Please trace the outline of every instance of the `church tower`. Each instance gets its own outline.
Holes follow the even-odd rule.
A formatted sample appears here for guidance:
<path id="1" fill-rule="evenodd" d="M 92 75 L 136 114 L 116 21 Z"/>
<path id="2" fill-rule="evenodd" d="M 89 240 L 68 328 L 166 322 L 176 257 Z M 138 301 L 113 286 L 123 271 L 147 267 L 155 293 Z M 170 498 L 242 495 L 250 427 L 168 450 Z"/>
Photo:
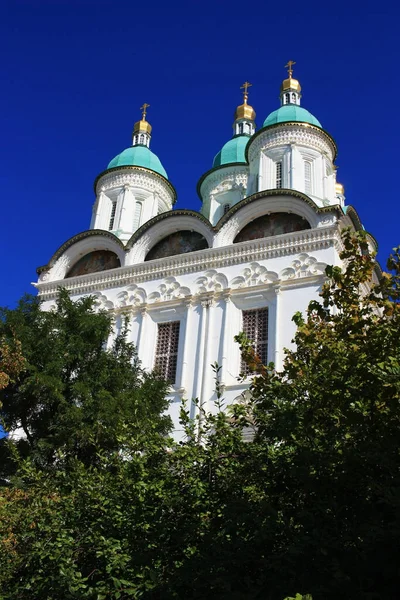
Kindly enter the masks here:
<path id="1" fill-rule="evenodd" d="M 234 336 L 244 330 L 264 363 L 273 361 L 279 370 L 284 361 L 284 348 L 290 348 L 296 330 L 291 316 L 297 311 L 305 311 L 310 301 L 317 297 L 326 279 L 326 265 L 341 266 L 342 227 L 358 230 L 363 226 L 356 210 L 345 202 L 343 186 L 336 181 L 336 143 L 317 118 L 302 105 L 301 84 L 293 76 L 294 61 L 288 61 L 288 74 L 280 88 L 280 106 L 268 114 L 261 128 L 256 130 L 256 112 L 249 103 L 249 82 L 243 83 L 243 101 L 235 110 L 232 137 L 215 156 L 211 169 L 200 178 L 198 190 L 202 203 L 201 211 L 173 208 L 176 194 L 159 159 L 150 149 L 152 129 L 147 120 L 148 103 L 142 106 L 142 117 L 134 126 L 132 145 L 117 155 L 95 181 L 96 196 L 90 229 L 72 237 L 60 246 L 47 265 L 38 269 L 39 280 L 36 285 L 45 310 L 53 306 L 60 286 L 66 288 L 74 299 L 94 294 L 99 308 L 113 313 L 117 332 L 124 316 L 129 317 L 129 338 L 136 346 L 144 369 L 158 369 L 170 382 L 170 412 L 179 438 L 179 413 L 182 396 L 188 399 L 192 418 L 200 408 L 212 411 L 215 398 L 212 363 L 219 363 L 220 384 L 227 404 L 243 396 L 250 385 L 250 375 L 242 361 Z M 377 250 L 374 238 L 367 234 L 370 250 Z"/>
<path id="2" fill-rule="evenodd" d="M 149 104 L 145 103 L 141 108 L 142 112 L 142 117 L 134 126 L 132 141 L 132 146 L 124 150 L 110 161 L 106 170 L 99 175 L 95 182 L 96 198 L 90 228 L 110 231 L 122 241 L 126 242 L 141 225 L 160 213 L 171 210 L 176 198 L 175 189 L 169 184 L 167 174 L 160 160 L 150 149 L 150 144 L 152 128 L 146 118 Z"/>

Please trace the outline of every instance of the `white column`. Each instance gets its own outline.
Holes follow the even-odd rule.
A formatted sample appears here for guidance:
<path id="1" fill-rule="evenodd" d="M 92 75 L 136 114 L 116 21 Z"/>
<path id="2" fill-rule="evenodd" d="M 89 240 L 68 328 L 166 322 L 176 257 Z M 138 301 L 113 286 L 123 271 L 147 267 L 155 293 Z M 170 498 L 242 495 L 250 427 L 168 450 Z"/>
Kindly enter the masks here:
<path id="1" fill-rule="evenodd" d="M 211 368 L 210 357 L 210 346 L 209 339 L 212 328 L 214 300 L 212 296 L 203 301 L 206 313 L 204 333 L 204 349 L 202 371 L 202 379 L 200 397 L 200 407 L 205 410 L 209 408 L 208 404 L 212 394 L 210 383 L 214 375 Z"/>
<path id="2" fill-rule="evenodd" d="M 111 202 L 104 192 L 104 188 L 103 187 L 98 197 L 95 211 L 92 217 L 91 228 L 96 229 L 103 229 L 108 230 L 109 221 L 110 209 Z"/>
<path id="3" fill-rule="evenodd" d="M 119 221 L 116 221 L 119 229 L 125 232 L 133 232 L 133 226 L 135 207 L 135 198 L 130 188 L 129 184 L 125 184 L 123 190 L 119 199 L 120 203 L 120 216 Z"/>
<path id="4" fill-rule="evenodd" d="M 279 285 L 274 288 L 275 294 L 275 338 L 274 359 L 275 369 L 279 371 L 281 367 L 280 360 L 280 338 L 279 334 L 280 330 L 280 303 L 281 289 Z"/>
<path id="5" fill-rule="evenodd" d="M 137 347 L 138 355 L 142 362 L 144 357 L 143 350 L 141 343 L 142 338 L 144 338 L 143 333 L 144 328 L 145 330 L 145 320 L 147 316 L 147 305 L 142 305 L 140 308 L 140 313 L 141 315 L 137 340 Z"/>
<path id="6" fill-rule="evenodd" d="M 223 321 L 222 325 L 221 338 L 222 351 L 221 364 L 221 379 L 220 377 L 221 386 L 226 387 L 227 369 L 227 362 L 231 336 L 230 333 L 230 329 L 231 324 L 229 316 L 231 303 L 230 294 L 230 290 L 226 290 L 223 297 L 224 305 Z"/>
<path id="7" fill-rule="evenodd" d="M 185 300 L 186 309 L 184 330 L 183 335 L 184 342 L 183 351 L 183 356 L 181 374 L 180 383 L 178 393 L 183 396 L 187 393 L 188 384 L 187 380 L 188 364 L 189 356 L 192 349 L 190 343 L 189 339 L 191 336 L 192 308 L 192 296 L 188 296 Z"/>

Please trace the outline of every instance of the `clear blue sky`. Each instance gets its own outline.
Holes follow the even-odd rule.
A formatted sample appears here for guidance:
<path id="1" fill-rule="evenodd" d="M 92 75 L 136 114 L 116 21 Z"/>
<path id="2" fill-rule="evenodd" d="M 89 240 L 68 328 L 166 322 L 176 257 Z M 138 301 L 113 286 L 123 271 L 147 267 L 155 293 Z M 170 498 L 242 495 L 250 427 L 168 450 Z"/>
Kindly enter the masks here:
<path id="1" fill-rule="evenodd" d="M 400 81 L 396 71 L 399 54 L 398 24 L 400 9 L 393 3 L 345 2 L 304 2 L 232 1 L 152 2 L 92 0 L 3 0 L 0 23 L 0 43 L 2 70 L 0 103 L 1 135 L 1 234 L 2 279 L 0 304 L 12 306 L 36 278 L 35 267 L 47 263 L 54 251 L 69 237 L 88 228 L 94 199 L 93 182 L 112 157 L 130 144 L 133 124 L 140 116 L 139 108 L 144 101 L 151 104 L 148 115 L 153 128 L 152 149 L 160 158 L 178 192 L 177 207 L 200 209 L 195 185 L 202 174 L 211 167 L 213 157 L 231 135 L 232 113 L 241 100 L 240 86 L 246 79 L 252 83 L 250 101 L 257 113 L 258 126 L 278 104 L 279 86 L 286 73 L 283 67 L 289 59 L 296 60 L 295 73 L 303 88 L 302 105 L 313 113 L 338 143 L 338 180 L 345 185 L 347 202 L 355 206 L 367 230 L 377 238 L 380 248 L 379 257 L 383 265 L 391 248 L 400 242 L 398 222 L 398 154 Z"/>

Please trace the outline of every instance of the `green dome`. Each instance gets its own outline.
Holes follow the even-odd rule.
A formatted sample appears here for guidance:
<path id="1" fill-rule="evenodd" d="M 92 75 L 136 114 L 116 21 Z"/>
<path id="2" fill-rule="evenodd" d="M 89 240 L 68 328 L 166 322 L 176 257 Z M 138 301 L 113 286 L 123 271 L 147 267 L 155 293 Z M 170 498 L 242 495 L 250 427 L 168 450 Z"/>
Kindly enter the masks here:
<path id="1" fill-rule="evenodd" d="M 148 148 L 142 145 L 138 145 L 127 148 L 110 161 L 108 165 L 107 169 L 123 166 L 137 166 L 146 168 L 156 172 L 168 179 L 167 174 L 158 157 Z"/>
<path id="2" fill-rule="evenodd" d="M 277 124 L 279 123 L 296 121 L 309 123 L 318 127 L 322 127 L 321 123 L 307 110 L 299 106 L 291 104 L 289 104 L 280 107 L 280 108 L 272 112 L 265 120 L 263 125 L 264 127 Z"/>
<path id="3" fill-rule="evenodd" d="M 217 167 L 233 163 L 247 163 L 245 156 L 245 149 L 247 144 L 249 140 L 249 137 L 244 135 L 240 135 L 235 137 L 228 141 L 218 153 L 215 157 L 213 161 L 213 167 Z"/>

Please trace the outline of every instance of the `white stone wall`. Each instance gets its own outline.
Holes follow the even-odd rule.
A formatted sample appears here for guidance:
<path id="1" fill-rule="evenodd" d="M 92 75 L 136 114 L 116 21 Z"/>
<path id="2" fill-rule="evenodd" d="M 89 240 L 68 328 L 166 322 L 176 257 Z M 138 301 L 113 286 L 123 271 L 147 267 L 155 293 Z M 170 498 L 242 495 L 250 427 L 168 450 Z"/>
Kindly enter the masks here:
<path id="1" fill-rule="evenodd" d="M 129 338 L 137 347 L 143 366 L 149 370 L 153 368 L 157 333 L 157 324 L 161 322 L 180 321 L 179 353 L 176 380 L 170 395 L 170 411 L 179 437 L 178 417 L 180 401 L 183 396 L 190 400 L 196 396 L 209 411 L 213 409 L 214 385 L 211 363 L 218 362 L 221 366 L 221 380 L 225 387 L 225 398 L 229 404 L 248 388 L 248 382 L 238 382 L 240 367 L 239 346 L 232 340 L 242 327 L 242 311 L 262 307 L 269 308 L 268 359 L 281 368 L 283 357 L 283 348 L 290 347 L 295 329 L 290 317 L 298 310 L 304 311 L 310 300 L 316 298 L 324 279 L 325 264 L 338 264 L 338 254 L 341 244 L 337 224 L 329 226 L 318 226 L 311 230 L 219 247 L 132 265 L 64 280 L 44 281 L 39 284 L 39 292 L 44 302 L 44 309 L 49 309 L 54 303 L 59 284 L 64 285 L 75 299 L 92 293 L 97 297 L 99 307 L 112 311 L 116 316 L 116 327 L 120 326 L 123 315 L 128 315 L 130 320 Z M 195 415 L 195 406 L 191 403 L 191 413 Z"/>

